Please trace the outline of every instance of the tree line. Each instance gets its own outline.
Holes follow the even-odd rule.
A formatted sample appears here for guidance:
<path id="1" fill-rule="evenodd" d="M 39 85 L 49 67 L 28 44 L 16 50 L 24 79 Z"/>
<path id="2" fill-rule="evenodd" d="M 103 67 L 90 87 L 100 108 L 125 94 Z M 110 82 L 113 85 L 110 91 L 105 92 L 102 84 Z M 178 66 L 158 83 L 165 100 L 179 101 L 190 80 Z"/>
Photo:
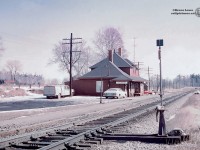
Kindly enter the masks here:
<path id="1" fill-rule="evenodd" d="M 162 79 L 162 83 L 163 89 L 177 89 L 187 87 L 200 87 L 200 75 L 198 74 L 182 75 L 178 74 L 180 75 L 178 75 L 173 79 Z M 150 89 L 152 90 L 159 91 L 160 85 L 160 79 L 159 75 L 154 75 L 150 77 Z"/>
<path id="2" fill-rule="evenodd" d="M 44 84 L 44 79 L 42 75 L 33 74 L 29 73 L 21 73 L 22 69 L 22 65 L 20 61 L 18 60 L 9 60 L 6 62 L 5 69 L 2 71 L 0 71 L 0 84 L 14 84 L 19 86 L 19 89 L 21 85 L 29 85 L 30 89 L 32 85 L 38 85 L 39 87 Z"/>
<path id="3" fill-rule="evenodd" d="M 30 88 L 34 85 L 39 86 L 39 87 L 44 84 L 44 79 L 42 75 L 31 74 L 17 73 L 13 76 L 12 72 L 6 71 L 0 71 L 0 84 L 14 84 L 19 86 L 19 89 L 21 85 L 26 85 L 27 87 L 27 84 Z"/>

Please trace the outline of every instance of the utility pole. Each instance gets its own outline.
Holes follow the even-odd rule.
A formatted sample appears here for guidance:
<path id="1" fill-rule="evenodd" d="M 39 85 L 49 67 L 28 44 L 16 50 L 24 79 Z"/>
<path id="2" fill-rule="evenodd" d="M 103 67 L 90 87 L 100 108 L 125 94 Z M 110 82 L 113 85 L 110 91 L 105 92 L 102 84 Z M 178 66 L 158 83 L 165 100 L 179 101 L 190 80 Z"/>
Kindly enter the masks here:
<path id="1" fill-rule="evenodd" d="M 156 89 L 158 93 L 159 87 L 159 75 L 157 73 L 156 78 Z"/>
<path id="2" fill-rule="evenodd" d="M 148 71 L 147 69 L 148 73 L 149 86 L 148 90 L 150 91 L 151 87 L 150 89 L 151 85 L 150 81 L 151 83 L 150 78 L 150 71 L 152 71 L 151 68 L 150 69 L 148 65 Z"/>
<path id="3" fill-rule="evenodd" d="M 134 62 L 137 67 L 138 67 L 138 77 L 140 75 L 139 70 L 141 70 L 140 66 L 143 65 L 143 62 Z M 136 64 L 137 64 L 138 65 L 136 65 Z"/>
<path id="4" fill-rule="evenodd" d="M 179 81 L 179 90 L 181 87 L 181 75 L 180 74 L 178 75 Z"/>
<path id="5" fill-rule="evenodd" d="M 72 96 L 72 53 L 75 52 L 82 52 L 80 51 L 72 51 L 72 47 L 74 43 L 75 44 L 81 43 L 83 42 L 73 42 L 73 40 L 80 40 L 83 38 L 73 38 L 73 34 L 71 33 L 70 39 L 64 39 L 62 40 L 67 40 L 71 42 L 67 43 L 62 43 L 65 44 L 70 44 L 70 96 Z"/>
<path id="6" fill-rule="evenodd" d="M 144 71 L 146 72 L 147 71 L 148 79 L 148 91 L 150 91 L 151 87 L 151 81 L 150 74 L 152 73 L 150 73 L 152 70 L 153 69 L 148 66 L 147 70 L 146 69 Z M 153 85 L 153 82 L 152 83 Z"/>

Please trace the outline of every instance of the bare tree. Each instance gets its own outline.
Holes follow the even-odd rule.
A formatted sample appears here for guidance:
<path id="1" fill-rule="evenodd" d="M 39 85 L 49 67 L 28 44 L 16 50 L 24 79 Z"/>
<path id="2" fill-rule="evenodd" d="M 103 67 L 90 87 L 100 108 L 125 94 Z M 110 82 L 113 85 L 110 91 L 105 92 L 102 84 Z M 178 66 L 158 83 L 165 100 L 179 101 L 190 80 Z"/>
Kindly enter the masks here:
<path id="1" fill-rule="evenodd" d="M 122 34 L 119 31 L 119 30 L 113 27 L 109 27 L 107 28 L 103 28 L 99 30 L 96 34 L 93 42 L 96 47 L 98 50 L 98 56 L 100 56 L 100 59 L 107 57 L 108 50 L 118 50 L 118 48 L 122 48 L 123 50 L 123 55 L 127 54 L 126 53 L 126 50 L 124 50 L 124 43 L 122 38 Z"/>
<path id="2" fill-rule="evenodd" d="M 21 71 L 22 67 L 22 63 L 21 65 L 20 61 L 16 60 L 9 60 L 8 62 L 7 60 L 6 67 L 9 71 L 11 75 L 11 80 L 17 81 L 15 79 L 16 74 L 20 71 Z"/>
<path id="3" fill-rule="evenodd" d="M 86 47 L 86 42 L 84 41 L 80 44 L 73 45 L 73 51 L 79 51 L 77 52 L 73 52 L 72 61 L 73 75 L 78 75 L 82 74 L 83 70 L 86 68 L 89 63 L 89 55 L 88 51 L 91 49 L 87 46 Z M 53 57 L 54 58 L 50 59 L 49 64 L 50 64 L 54 63 L 59 64 L 60 69 L 64 71 L 70 72 L 70 49 L 69 45 L 63 45 L 62 42 L 60 42 L 54 47 L 53 52 Z M 80 61 L 79 62 L 79 63 L 76 62 Z"/>
<path id="4" fill-rule="evenodd" d="M 45 84 L 50 85 L 54 85 L 59 84 L 59 83 L 58 79 L 54 78 L 55 79 L 47 79 L 45 82 Z"/>
<path id="5" fill-rule="evenodd" d="M 30 74 L 21 74 L 17 73 L 15 76 L 16 81 L 17 85 L 18 83 L 19 89 L 21 85 L 29 85 L 30 89 L 32 86 L 32 85 L 36 85 L 40 87 L 40 85 L 43 85 L 44 83 L 44 79 L 42 75 L 38 75 L 34 74 L 36 75 Z"/>
<path id="6" fill-rule="evenodd" d="M 31 74 L 27 76 L 27 82 L 29 85 L 30 90 L 32 87 L 32 85 L 38 84 L 37 83 L 37 75 L 31 75 Z"/>
<path id="7" fill-rule="evenodd" d="M 153 75 L 150 77 L 150 81 L 152 86 L 152 89 L 156 91 L 157 93 L 159 89 L 159 84 L 160 78 L 158 74 L 157 75 Z"/>
<path id="8" fill-rule="evenodd" d="M 79 61 L 78 60 L 76 64 L 74 64 L 74 70 L 76 74 L 77 78 L 78 77 L 88 72 L 89 70 L 89 66 L 91 66 L 94 60 L 92 59 L 95 57 L 92 57 L 91 48 L 88 46 L 87 46 L 85 41 L 84 40 L 81 46 L 82 52 L 81 50 Z"/>

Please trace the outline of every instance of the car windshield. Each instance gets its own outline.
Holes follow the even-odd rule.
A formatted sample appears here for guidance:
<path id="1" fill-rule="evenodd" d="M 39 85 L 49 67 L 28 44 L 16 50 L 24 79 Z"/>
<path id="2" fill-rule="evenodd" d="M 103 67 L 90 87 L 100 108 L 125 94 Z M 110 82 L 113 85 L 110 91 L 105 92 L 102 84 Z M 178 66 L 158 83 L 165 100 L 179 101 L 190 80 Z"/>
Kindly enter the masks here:
<path id="1" fill-rule="evenodd" d="M 114 88 L 110 88 L 112 89 L 108 89 L 108 91 L 119 91 L 121 89 Z"/>

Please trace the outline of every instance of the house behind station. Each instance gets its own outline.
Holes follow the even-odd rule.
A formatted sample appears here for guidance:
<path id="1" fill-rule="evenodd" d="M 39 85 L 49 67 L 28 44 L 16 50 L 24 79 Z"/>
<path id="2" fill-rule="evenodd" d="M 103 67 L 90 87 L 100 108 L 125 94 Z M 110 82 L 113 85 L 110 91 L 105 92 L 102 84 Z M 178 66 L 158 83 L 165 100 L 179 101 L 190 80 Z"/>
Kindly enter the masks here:
<path id="1" fill-rule="evenodd" d="M 72 87 L 75 91 L 75 95 L 82 95 L 99 96 L 101 91 L 103 92 L 110 88 L 120 88 L 125 91 L 127 92 L 127 97 L 143 95 L 144 93 L 145 82 L 148 81 L 139 76 L 139 68 L 134 63 L 127 59 L 122 58 L 122 51 L 119 47 L 118 52 L 111 50 L 108 51 L 108 57 L 104 59 L 90 67 L 91 71 L 85 74 L 77 79 L 72 81 Z"/>

